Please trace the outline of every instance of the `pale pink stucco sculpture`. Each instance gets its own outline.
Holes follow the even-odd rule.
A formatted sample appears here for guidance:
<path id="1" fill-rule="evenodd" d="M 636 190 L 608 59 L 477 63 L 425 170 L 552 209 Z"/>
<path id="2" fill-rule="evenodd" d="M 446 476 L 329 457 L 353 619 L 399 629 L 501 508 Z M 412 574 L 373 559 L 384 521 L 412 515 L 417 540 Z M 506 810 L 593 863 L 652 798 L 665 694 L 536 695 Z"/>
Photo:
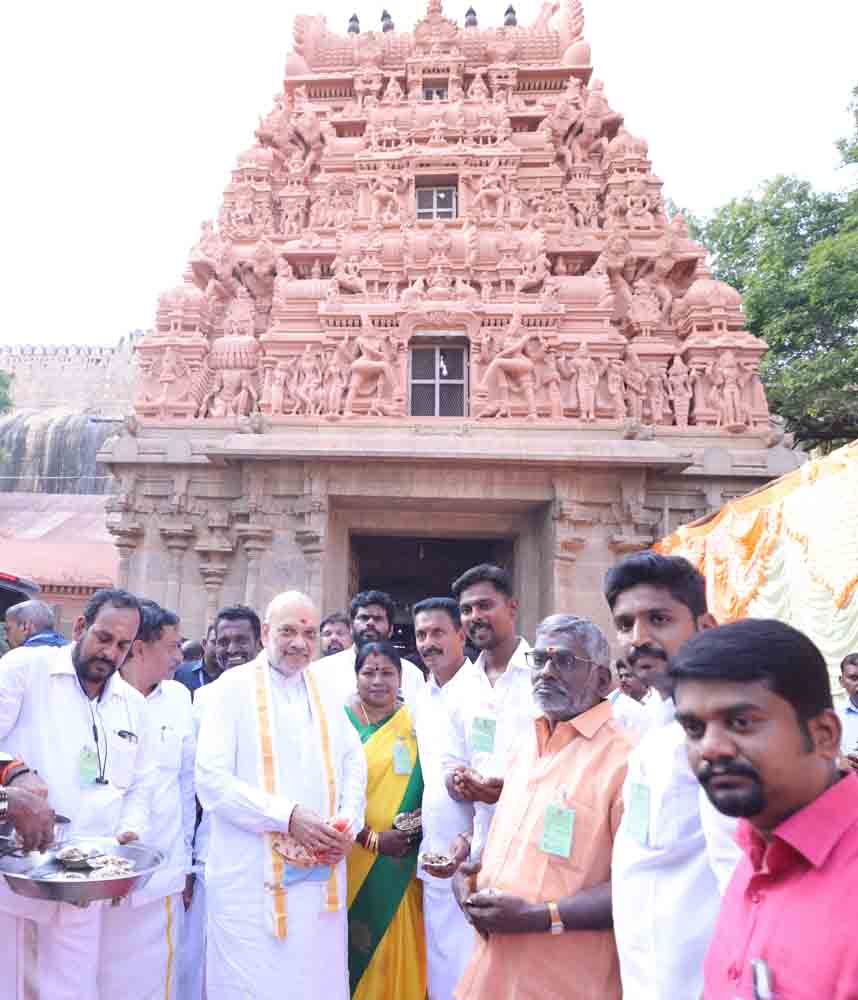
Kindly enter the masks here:
<path id="1" fill-rule="evenodd" d="M 235 424 L 261 413 L 267 422 L 399 420 L 409 417 L 410 353 L 416 338 L 432 333 L 457 338 L 467 349 L 467 385 L 460 419 L 641 423 L 666 428 L 740 432 L 769 426 L 768 410 L 757 370 L 765 345 L 746 331 L 740 295 L 707 275 L 704 248 L 691 240 L 682 218 L 668 220 L 646 142 L 630 133 L 591 70 L 580 2 L 545 3 L 532 26 L 484 29 L 445 18 L 439 0 L 432 0 L 413 32 L 333 33 L 321 16 L 298 16 L 283 88 L 257 129 L 255 145 L 239 156 L 215 223 L 205 222 L 182 284 L 159 299 L 155 329 L 138 344 L 140 375 L 135 406 L 138 419 Z"/>

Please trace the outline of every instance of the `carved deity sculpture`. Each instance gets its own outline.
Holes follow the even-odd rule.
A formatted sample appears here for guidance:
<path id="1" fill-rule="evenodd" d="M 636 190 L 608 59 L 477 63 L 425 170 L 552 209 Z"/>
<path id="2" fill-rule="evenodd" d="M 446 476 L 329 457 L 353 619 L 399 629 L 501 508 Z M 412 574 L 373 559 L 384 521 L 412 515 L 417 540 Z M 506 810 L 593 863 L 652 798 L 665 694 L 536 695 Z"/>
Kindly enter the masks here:
<path id="1" fill-rule="evenodd" d="M 481 381 L 479 392 L 488 397 L 488 401 L 477 417 L 511 417 L 510 387 L 520 391 L 525 398 L 528 419 L 537 419 L 534 378 L 534 363 L 528 355 L 527 346 L 536 338 L 530 331 L 522 334 L 520 317 L 516 312 L 511 319 L 501 348 L 489 364 Z"/>
<path id="2" fill-rule="evenodd" d="M 391 76 L 382 98 L 382 103 L 397 104 L 403 100 L 404 94 L 401 86 L 398 80 L 395 76 Z"/>
<path id="3" fill-rule="evenodd" d="M 390 408 L 384 402 L 388 392 L 395 394 L 398 382 L 394 356 L 374 334 L 367 314 L 362 315 L 362 332 L 357 338 L 358 355 L 350 365 L 349 383 L 345 401 L 344 414 L 346 418 L 353 416 L 355 402 L 362 397 L 370 397 L 369 415 L 381 416 L 386 414 Z"/>
<path id="4" fill-rule="evenodd" d="M 600 378 L 604 371 L 604 366 L 591 357 L 588 344 L 585 339 L 573 356 L 566 360 L 567 370 L 567 377 L 571 377 L 571 371 L 575 372 L 577 376 L 577 387 L 580 410 L 580 418 L 588 423 L 596 420 L 596 397 Z"/>
<path id="5" fill-rule="evenodd" d="M 292 395 L 290 385 L 293 368 L 291 364 L 284 361 L 279 361 L 274 370 L 271 381 L 270 396 L 270 411 L 272 415 L 282 415 L 288 412 L 294 412 L 295 401 Z"/>
<path id="6" fill-rule="evenodd" d="M 664 416 L 667 405 L 668 389 L 664 374 L 657 364 L 649 366 L 647 377 L 647 398 L 651 421 L 655 426 L 664 423 Z"/>
<path id="7" fill-rule="evenodd" d="M 716 426 L 736 430 L 747 426 L 749 421 L 747 411 L 742 398 L 744 389 L 755 373 L 754 367 L 746 364 L 736 358 L 734 353 L 728 349 L 719 359 L 706 367 L 705 372 L 711 382 L 710 402 L 715 406 L 718 415 Z"/>
<path id="8" fill-rule="evenodd" d="M 436 220 L 433 225 L 429 238 L 430 258 L 429 263 L 430 267 L 448 266 L 450 262 L 449 256 L 453 245 L 453 240 L 442 221 Z"/>
<path id="9" fill-rule="evenodd" d="M 348 334 L 337 346 L 332 353 L 325 372 L 325 381 L 327 389 L 324 411 L 332 419 L 339 415 L 342 408 L 344 397 L 349 385 L 350 375 L 350 367 L 355 358 L 350 338 Z"/>
<path id="10" fill-rule="evenodd" d="M 550 349 L 545 352 L 544 363 L 544 371 L 541 381 L 541 387 L 547 390 L 550 406 L 550 414 L 553 419 L 561 419 L 563 415 L 563 406 L 561 376 L 558 366 L 557 354 L 554 350 Z"/>
<path id="11" fill-rule="evenodd" d="M 505 188 L 503 177 L 500 172 L 498 160 L 493 160 L 484 174 L 480 176 L 478 187 L 473 199 L 471 208 L 482 218 L 489 220 L 500 220 L 503 215 Z M 472 185 L 474 179 L 465 177 L 466 182 Z"/>
<path id="12" fill-rule="evenodd" d="M 534 291 L 539 290 L 550 273 L 550 258 L 543 252 L 534 260 L 522 262 L 522 274 L 515 278 L 514 286 L 516 295 L 524 291 Z"/>
<path id="13" fill-rule="evenodd" d="M 468 90 L 468 100 L 475 101 L 486 101 L 489 97 L 489 92 L 481 73 L 477 73 L 474 78 Z"/>
<path id="14" fill-rule="evenodd" d="M 360 264 L 357 256 L 353 255 L 347 260 L 336 258 L 333 273 L 334 286 L 342 293 L 359 294 L 366 294 L 366 283 L 360 273 Z"/>
<path id="15" fill-rule="evenodd" d="M 626 199 L 620 191 L 612 190 L 606 194 L 604 205 L 603 216 L 606 229 L 613 229 L 618 227 L 622 224 L 626 209 Z"/>
<path id="16" fill-rule="evenodd" d="M 622 422 L 627 417 L 627 408 L 625 398 L 625 366 L 620 359 L 616 358 L 610 360 L 607 364 L 606 372 L 607 390 L 613 406 L 615 420 Z"/>
<path id="17" fill-rule="evenodd" d="M 683 430 L 687 429 L 689 422 L 689 414 L 691 401 L 693 397 L 693 383 L 696 377 L 683 362 L 679 355 L 675 355 L 668 373 L 668 396 L 672 404 L 676 426 Z"/>
<path id="18" fill-rule="evenodd" d="M 410 178 L 406 174 L 398 178 L 387 174 L 383 174 L 376 177 L 371 185 L 371 221 L 395 222 L 399 220 L 400 204 L 398 195 L 406 189 Z"/>
<path id="19" fill-rule="evenodd" d="M 211 389 L 204 397 L 197 415 L 202 418 L 209 417 L 219 419 L 230 417 L 248 416 L 258 405 L 258 397 L 252 382 L 251 373 L 244 369 L 226 368 L 216 372 L 214 383 Z"/>
<path id="20" fill-rule="evenodd" d="M 631 326 L 643 337 L 649 337 L 662 320 L 661 304 L 654 285 L 654 278 L 653 274 L 647 274 L 636 281 L 631 301 L 629 307 L 628 320 Z"/>
<path id="21" fill-rule="evenodd" d="M 158 376 L 160 391 L 157 402 L 163 408 L 169 403 L 181 402 L 190 398 L 190 371 L 181 357 L 173 347 L 167 347 Z"/>
<path id="22" fill-rule="evenodd" d="M 641 179 L 637 179 L 630 184 L 626 199 L 627 210 L 626 215 L 626 224 L 631 229 L 652 229 L 654 222 L 654 218 L 651 209 L 653 205 L 646 183 Z"/>
<path id="23" fill-rule="evenodd" d="M 626 386 L 626 399 L 630 415 L 634 420 L 641 421 L 643 416 L 643 407 L 647 391 L 647 374 L 643 367 L 637 354 L 633 349 L 629 348 L 626 351 L 626 359 L 624 375 Z"/>

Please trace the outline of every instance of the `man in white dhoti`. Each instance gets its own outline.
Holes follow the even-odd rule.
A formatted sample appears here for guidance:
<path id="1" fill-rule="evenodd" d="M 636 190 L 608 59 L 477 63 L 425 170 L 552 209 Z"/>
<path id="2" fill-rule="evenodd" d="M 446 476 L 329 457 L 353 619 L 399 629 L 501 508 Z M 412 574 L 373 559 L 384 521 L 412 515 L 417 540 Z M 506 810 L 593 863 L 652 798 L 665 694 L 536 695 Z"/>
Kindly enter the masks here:
<path id="1" fill-rule="evenodd" d="M 275 598 L 267 610 L 263 627 L 264 650 L 256 659 L 225 674 L 212 686 L 200 730 L 196 770 L 198 797 L 211 816 L 211 837 L 206 874 L 208 900 L 207 993 L 209 1000 L 344 1000 L 348 998 L 346 883 L 344 859 L 364 821 L 366 766 L 362 746 L 333 689 L 321 686 L 306 669 L 318 645 L 319 613 L 306 595 L 290 591 Z"/>
<path id="2" fill-rule="evenodd" d="M 205 872 L 210 838 L 211 818 L 208 812 L 202 811 L 194 840 L 193 860 L 194 882 L 190 906 L 185 916 L 181 950 L 179 996 L 180 1000 L 202 1000 L 205 996 L 206 926 L 207 901 Z M 255 611 L 243 604 L 221 609 L 215 619 L 212 642 L 218 653 L 220 672 L 213 681 L 197 688 L 194 696 L 193 715 L 195 738 L 198 739 L 201 722 L 214 682 L 230 670 L 254 659 L 261 649 L 261 623 Z"/>
<path id="3" fill-rule="evenodd" d="M 125 659 L 141 623 L 138 599 L 121 590 L 98 590 L 90 599 L 74 627 L 72 646 L 21 648 L 8 653 L 0 670 L 0 748 L 24 760 L 47 783 L 52 807 L 71 819 L 70 835 L 112 837 L 124 844 L 141 836 L 147 827 L 151 792 L 146 705 L 144 698 L 115 672 Z M 106 1000 L 97 987 L 104 905 L 94 903 L 85 909 L 15 896 L 0 879 L 0 919 L 4 998 L 37 996 L 42 1000 Z"/>
<path id="4" fill-rule="evenodd" d="M 351 599 L 349 611 L 353 644 L 339 652 L 323 656 L 312 665 L 312 673 L 323 685 L 337 688 L 343 705 L 356 690 L 356 676 L 355 665 L 357 650 L 361 644 L 392 638 L 394 624 L 395 605 L 391 596 L 385 592 L 373 590 L 359 592 Z M 409 660 L 402 658 L 401 695 L 413 714 L 425 681 L 422 671 Z"/>
<path id="5" fill-rule="evenodd" d="M 151 602 L 141 601 L 142 619 L 139 634 L 132 646 L 132 654 L 121 669 L 122 677 L 146 698 L 154 766 L 152 805 L 146 843 L 164 853 L 166 862 L 145 887 L 105 911 L 102 935 L 102 959 L 98 982 L 104 998 L 120 997 L 124 1000 L 160 1000 L 178 995 L 179 945 L 185 910 L 183 895 L 189 888 L 196 809 L 194 786 L 195 739 L 189 690 L 171 678 L 181 661 L 179 617 Z M 127 951 L 129 941 L 133 941 L 134 962 L 116 960 Z"/>

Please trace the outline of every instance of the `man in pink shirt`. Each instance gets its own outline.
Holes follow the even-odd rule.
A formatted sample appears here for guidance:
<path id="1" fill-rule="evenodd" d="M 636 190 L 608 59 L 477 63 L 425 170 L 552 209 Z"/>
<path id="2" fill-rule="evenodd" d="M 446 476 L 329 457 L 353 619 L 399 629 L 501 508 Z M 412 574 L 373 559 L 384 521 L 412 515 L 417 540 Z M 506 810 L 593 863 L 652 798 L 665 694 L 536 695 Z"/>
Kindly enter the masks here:
<path id="1" fill-rule="evenodd" d="M 769 997 L 796 1000 L 852 1000 L 858 997 L 858 947 L 851 921 L 836 919 L 858 883 L 858 776 L 838 770 L 841 726 L 833 707 L 826 662 L 814 643 L 798 630 L 777 621 L 749 619 L 701 632 L 684 645 L 670 667 L 676 683 L 677 718 L 685 729 L 690 764 L 714 806 L 727 815 L 741 818 L 736 836 L 744 853 L 725 894 L 704 967 L 705 1000 L 740 1000 Z"/>

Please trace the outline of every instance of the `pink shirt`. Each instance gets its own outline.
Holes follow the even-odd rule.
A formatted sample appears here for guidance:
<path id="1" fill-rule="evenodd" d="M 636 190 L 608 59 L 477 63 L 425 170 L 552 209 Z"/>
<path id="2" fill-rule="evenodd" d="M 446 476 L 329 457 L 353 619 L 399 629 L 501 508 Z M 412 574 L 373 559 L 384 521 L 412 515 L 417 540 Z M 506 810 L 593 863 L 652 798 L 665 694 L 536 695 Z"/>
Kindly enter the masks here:
<path id="1" fill-rule="evenodd" d="M 704 963 L 705 1000 L 749 1000 L 754 997 L 751 961 L 763 959 L 772 973 L 774 997 L 783 1000 L 858 1000 L 858 941 L 853 913 L 858 892 L 858 775 L 850 774 L 776 828 L 768 845 L 746 820 L 740 821 L 736 837 L 745 854 L 735 872 L 723 900 L 715 932 Z"/>

